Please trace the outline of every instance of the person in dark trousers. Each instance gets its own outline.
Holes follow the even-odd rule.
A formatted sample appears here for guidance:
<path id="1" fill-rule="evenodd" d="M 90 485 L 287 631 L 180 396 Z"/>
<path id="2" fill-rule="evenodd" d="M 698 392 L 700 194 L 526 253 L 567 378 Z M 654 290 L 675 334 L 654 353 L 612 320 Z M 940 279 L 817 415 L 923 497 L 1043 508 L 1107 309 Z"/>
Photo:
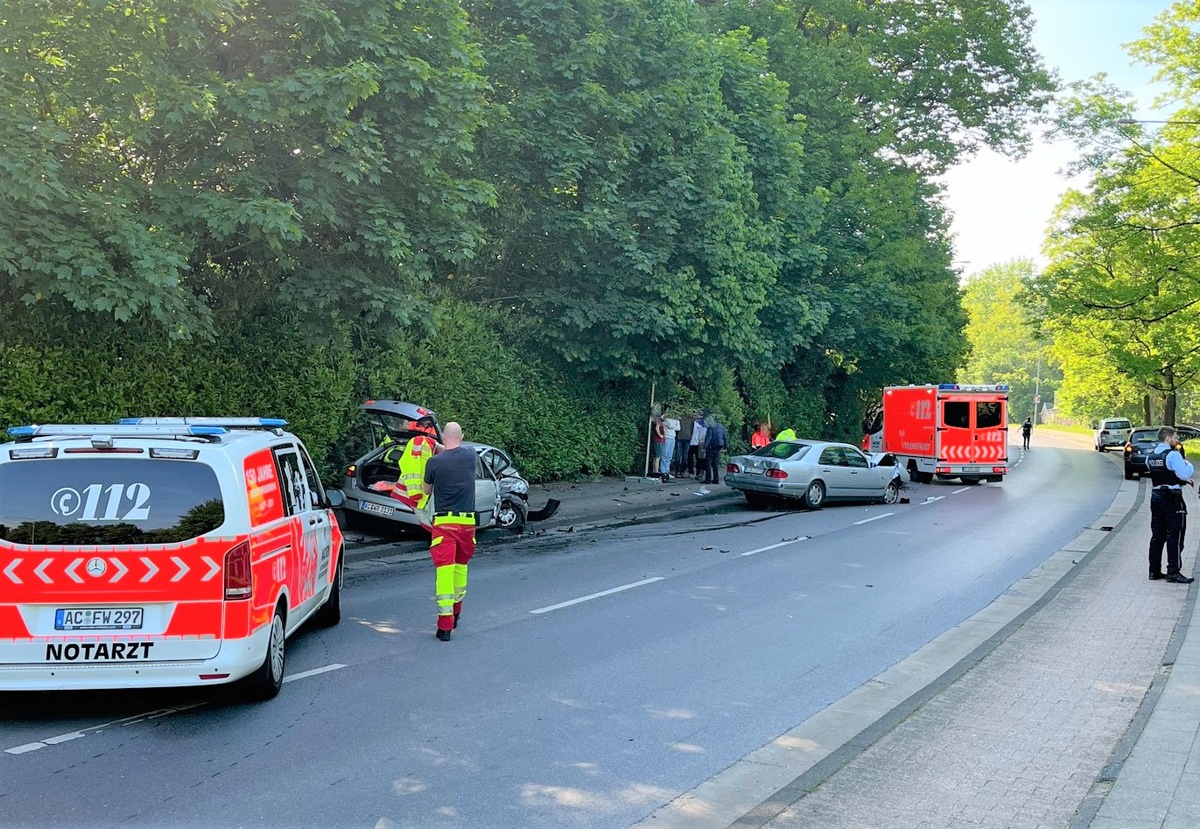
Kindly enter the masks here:
<path id="1" fill-rule="evenodd" d="M 706 418 L 705 455 L 705 484 L 719 484 L 719 468 L 721 451 L 727 448 L 728 443 L 725 427 L 720 423 L 715 414 L 711 414 Z"/>
<path id="2" fill-rule="evenodd" d="M 695 415 L 686 415 L 680 418 L 680 428 L 676 435 L 673 473 L 679 476 L 694 474 L 694 456 L 691 450 L 691 440 L 695 419 Z"/>
<path id="3" fill-rule="evenodd" d="M 1149 579 L 1154 580 L 1163 579 L 1173 583 L 1188 584 L 1195 580 L 1180 573 L 1182 537 L 1186 511 L 1182 490 L 1183 485 L 1194 485 L 1192 478 L 1195 467 L 1184 458 L 1175 428 L 1164 426 L 1157 431 L 1159 443 L 1146 459 L 1152 484 L 1151 505 L 1151 536 L 1149 548 Z M 1162 572 L 1162 553 L 1165 544 L 1167 552 L 1167 572 Z"/>
<path id="4" fill-rule="evenodd" d="M 438 612 L 436 638 L 442 641 L 451 641 L 451 631 L 457 627 L 467 586 L 468 564 L 475 550 L 475 490 L 477 455 L 473 448 L 462 446 L 463 434 L 460 424 L 450 421 L 443 430 L 444 450 L 428 460 L 424 474 L 424 491 L 432 494 L 434 506 L 430 552 L 435 568 L 435 593 Z"/>
<path id="5" fill-rule="evenodd" d="M 1023 442 L 1023 449 L 1030 449 L 1030 439 L 1033 426 L 1030 418 L 1026 418 L 1021 427 L 1021 430 Z"/>

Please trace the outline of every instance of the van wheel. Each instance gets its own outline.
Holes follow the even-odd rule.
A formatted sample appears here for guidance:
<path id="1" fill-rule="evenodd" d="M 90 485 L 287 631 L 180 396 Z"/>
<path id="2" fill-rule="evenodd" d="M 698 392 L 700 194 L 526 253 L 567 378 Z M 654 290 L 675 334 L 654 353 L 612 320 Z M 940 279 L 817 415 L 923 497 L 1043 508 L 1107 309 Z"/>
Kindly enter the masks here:
<path id="1" fill-rule="evenodd" d="M 340 599 L 340 593 L 344 576 L 343 567 L 344 551 L 339 551 L 337 565 L 331 589 L 327 600 L 315 614 L 315 621 L 321 626 L 333 626 L 338 624 L 341 618 Z"/>
<path id="2" fill-rule="evenodd" d="M 804 508 L 812 510 L 819 509 L 825 499 L 825 489 L 824 484 L 820 481 L 813 481 L 806 490 L 801 500 Z"/>
<path id="3" fill-rule="evenodd" d="M 275 698 L 281 689 L 285 665 L 285 613 L 281 602 L 276 608 L 270 627 L 267 650 L 263 663 L 256 671 L 247 678 L 246 695 L 252 700 L 263 701 Z"/>

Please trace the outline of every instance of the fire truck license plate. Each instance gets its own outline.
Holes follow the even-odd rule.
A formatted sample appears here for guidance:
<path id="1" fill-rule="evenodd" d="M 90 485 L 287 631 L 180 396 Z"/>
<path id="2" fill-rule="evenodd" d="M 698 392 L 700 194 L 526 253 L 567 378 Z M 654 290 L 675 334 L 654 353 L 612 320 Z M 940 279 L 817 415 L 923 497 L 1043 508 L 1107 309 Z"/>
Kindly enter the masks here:
<path id="1" fill-rule="evenodd" d="M 364 500 L 360 500 L 360 509 L 365 512 L 373 513 L 389 517 L 394 514 L 394 507 L 380 505 Z"/>
<path id="2" fill-rule="evenodd" d="M 143 608 L 127 607 L 125 608 L 61 608 L 55 610 L 55 630 L 126 630 L 141 629 L 143 620 Z"/>
<path id="3" fill-rule="evenodd" d="M 979 467 L 972 466 L 968 466 L 963 468 L 964 472 L 972 473 L 981 471 Z"/>

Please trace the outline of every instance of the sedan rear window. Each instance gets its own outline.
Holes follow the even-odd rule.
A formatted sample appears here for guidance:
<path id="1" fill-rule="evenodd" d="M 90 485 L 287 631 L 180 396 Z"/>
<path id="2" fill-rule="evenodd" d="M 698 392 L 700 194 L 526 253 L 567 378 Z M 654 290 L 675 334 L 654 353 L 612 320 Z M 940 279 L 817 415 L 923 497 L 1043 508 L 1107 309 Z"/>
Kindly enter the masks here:
<path id="1" fill-rule="evenodd" d="M 26 460 L 0 464 L 0 540 L 29 545 L 53 544 L 91 546 L 162 544 L 189 540 L 216 529 L 224 523 L 224 507 L 219 483 L 211 467 L 195 461 L 104 457 Z"/>
<path id="2" fill-rule="evenodd" d="M 754 451 L 751 456 L 771 458 L 778 460 L 798 460 L 804 456 L 810 447 L 809 445 L 787 441 L 775 441 Z"/>
<path id="3" fill-rule="evenodd" d="M 1152 430 L 1148 431 L 1135 431 L 1131 433 L 1130 440 L 1131 443 L 1152 443 L 1156 444 L 1158 441 L 1157 434 L 1157 430 Z"/>

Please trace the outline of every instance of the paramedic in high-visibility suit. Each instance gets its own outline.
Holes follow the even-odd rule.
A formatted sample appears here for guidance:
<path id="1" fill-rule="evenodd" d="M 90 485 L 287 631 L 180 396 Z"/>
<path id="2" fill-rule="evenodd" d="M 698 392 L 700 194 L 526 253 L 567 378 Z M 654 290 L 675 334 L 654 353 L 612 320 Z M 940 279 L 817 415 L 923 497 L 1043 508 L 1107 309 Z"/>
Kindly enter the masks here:
<path id="1" fill-rule="evenodd" d="M 442 641 L 451 641 L 451 631 L 457 627 L 468 579 L 468 564 L 475 550 L 475 489 L 477 456 L 473 448 L 462 446 L 463 433 L 459 423 L 449 422 L 443 430 L 444 449 L 426 463 L 424 475 L 424 491 L 431 495 L 436 506 L 432 516 L 431 556 L 435 569 L 435 590 L 438 615 L 436 637 Z"/>
<path id="2" fill-rule="evenodd" d="M 433 502 L 423 487 L 425 466 L 441 447 L 436 441 L 436 429 L 432 420 L 424 419 L 414 423 L 414 429 L 418 432 L 405 445 L 398 461 L 400 476 L 391 495 L 413 509 L 420 525 L 427 530 L 431 529 Z"/>

